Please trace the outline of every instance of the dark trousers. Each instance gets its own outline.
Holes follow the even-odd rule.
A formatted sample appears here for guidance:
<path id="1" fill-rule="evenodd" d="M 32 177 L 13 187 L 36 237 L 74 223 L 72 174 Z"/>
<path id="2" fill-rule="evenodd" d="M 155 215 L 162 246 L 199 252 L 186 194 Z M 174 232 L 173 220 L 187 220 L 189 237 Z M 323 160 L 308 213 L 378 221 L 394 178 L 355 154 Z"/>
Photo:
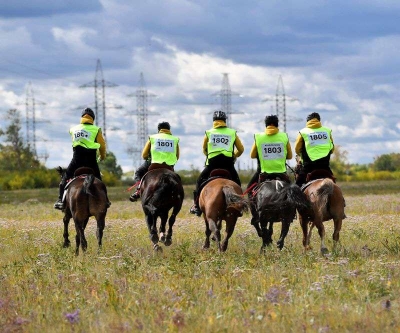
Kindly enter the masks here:
<path id="1" fill-rule="evenodd" d="M 296 178 L 296 184 L 300 187 L 306 183 L 307 175 L 309 173 L 310 173 L 315 170 L 320 169 L 326 170 L 330 172 L 333 176 L 333 172 L 330 168 L 330 155 L 329 155 L 325 157 L 314 161 L 306 161 L 304 162 L 302 167 L 298 172 Z"/>
<path id="2" fill-rule="evenodd" d="M 73 156 L 71 161 L 61 179 L 59 186 L 59 200 L 63 198 L 64 189 L 67 183 L 67 180 L 73 178 L 76 170 L 81 167 L 88 167 L 92 169 L 96 178 L 102 180 L 99 167 L 97 161 L 97 149 L 89 149 L 79 146 L 73 148 Z"/>
<path id="3" fill-rule="evenodd" d="M 212 170 L 219 169 L 223 169 L 227 170 L 230 174 L 234 182 L 241 186 L 241 182 L 238 174 L 234 166 L 234 158 L 227 157 L 221 154 L 209 159 L 209 163 L 203 170 L 199 176 L 196 183 L 196 193 L 198 193 L 202 183 L 208 179 Z"/>
<path id="4" fill-rule="evenodd" d="M 139 166 L 135 172 L 134 181 L 135 183 L 141 180 L 143 176 L 147 173 L 149 168 L 151 164 L 151 160 L 146 160 L 142 163 L 143 164 Z"/>

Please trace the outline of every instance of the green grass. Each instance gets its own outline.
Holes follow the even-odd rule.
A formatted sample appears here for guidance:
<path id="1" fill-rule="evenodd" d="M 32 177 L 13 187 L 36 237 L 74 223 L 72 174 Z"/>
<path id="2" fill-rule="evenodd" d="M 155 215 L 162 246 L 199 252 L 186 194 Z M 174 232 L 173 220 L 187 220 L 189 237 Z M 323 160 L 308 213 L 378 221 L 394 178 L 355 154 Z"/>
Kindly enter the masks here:
<path id="1" fill-rule="evenodd" d="M 123 188 L 110 188 L 110 197 L 113 203 L 108 212 L 101 253 L 96 250 L 95 221 L 91 219 L 87 228 L 88 250 L 86 254 L 74 255 L 75 233 L 72 222 L 70 228 L 71 248 L 62 249 L 62 213 L 52 208 L 56 190 L 1 192 L 0 221 L 0 332 L 11 332 L 288 332 L 397 332 L 400 328 L 400 200 L 394 193 L 359 195 L 364 189 L 357 190 L 357 184 L 352 184 L 352 189 L 357 195 L 347 193 L 344 186 L 347 219 L 343 223 L 340 246 L 332 252 L 332 221 L 326 223 L 328 247 L 331 251 L 329 257 L 322 257 L 319 252 L 320 241 L 317 233 L 312 234 L 312 251 L 304 253 L 302 246 L 302 236 L 298 221 L 294 221 L 282 252 L 273 246 L 263 255 L 259 254 L 261 242 L 251 224 L 249 214 L 240 218 L 226 253 L 218 253 L 213 242 L 207 251 L 202 250 L 204 239 L 204 221 L 187 213 L 191 204 L 191 187 L 186 188 L 186 200 L 174 228 L 173 244 L 161 253 L 154 253 L 147 232 L 140 203 L 130 203 Z M 280 231 L 280 224 L 275 224 L 274 241 Z M 385 183 L 385 188 L 392 188 L 392 184 Z"/>

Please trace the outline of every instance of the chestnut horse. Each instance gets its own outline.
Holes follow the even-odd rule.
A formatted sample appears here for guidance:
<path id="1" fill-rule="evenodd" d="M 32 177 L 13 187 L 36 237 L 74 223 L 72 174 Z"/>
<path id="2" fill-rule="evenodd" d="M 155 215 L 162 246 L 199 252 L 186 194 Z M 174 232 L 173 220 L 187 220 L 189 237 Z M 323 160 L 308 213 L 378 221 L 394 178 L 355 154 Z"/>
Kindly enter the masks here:
<path id="1" fill-rule="evenodd" d="M 70 219 L 73 218 L 76 231 L 76 245 L 75 254 L 79 255 L 79 247 L 81 246 L 82 250 L 86 251 L 87 247 L 87 243 L 84 232 L 90 216 L 94 216 L 97 222 L 97 229 L 96 234 L 99 250 L 102 245 L 103 232 L 105 225 L 105 220 L 107 212 L 108 202 L 107 192 L 105 184 L 100 180 L 95 177 L 91 168 L 82 167 L 75 171 L 75 178 L 68 183 L 64 193 L 65 199 L 65 205 L 63 221 L 64 225 L 64 234 L 63 232 L 64 242 L 63 247 L 70 247 L 68 228 Z M 57 170 L 62 177 L 64 172 L 62 168 L 58 166 Z"/>
<path id="2" fill-rule="evenodd" d="M 143 178 L 140 186 L 142 207 L 150 235 L 150 238 L 153 244 L 154 250 L 162 251 L 162 249 L 158 244 L 159 241 L 168 246 L 172 244 L 172 229 L 177 215 L 181 209 L 184 197 L 184 191 L 180 177 L 177 173 L 167 168 L 156 168 L 148 172 Z M 159 229 L 160 236 L 157 232 L 157 218 L 161 217 L 161 223 Z M 168 222 L 168 231 L 165 235 L 167 220 Z M 169 212 L 172 208 L 172 212 L 168 220 Z"/>
<path id="3" fill-rule="evenodd" d="M 281 250 L 283 248 L 285 239 L 288 233 L 290 226 L 294 219 L 296 214 L 296 209 L 303 212 L 309 208 L 308 200 L 297 185 L 288 183 L 280 180 L 266 180 L 256 187 L 250 200 L 252 216 L 251 224 L 254 226 L 258 234 L 262 239 L 262 244 L 260 252 L 264 251 L 266 247 L 272 244 L 273 225 L 275 221 L 282 223 L 280 236 L 276 246 Z"/>
<path id="4" fill-rule="evenodd" d="M 344 212 L 345 202 L 342 192 L 338 185 L 337 186 L 331 178 L 324 178 L 322 179 L 317 179 L 310 182 L 304 190 L 304 192 L 311 204 L 311 208 L 307 211 L 300 214 L 299 218 L 301 227 L 303 232 L 303 245 L 305 250 L 310 249 L 310 241 L 313 227 L 315 226 L 318 230 L 321 241 L 321 253 L 324 255 L 328 253 L 328 250 L 324 242 L 325 234 L 325 230 L 323 222 L 333 219 L 334 225 L 333 239 L 335 248 L 339 240 L 339 235 L 342 225 L 342 220 L 346 217 Z M 310 225 L 310 229 L 308 231 L 308 225 Z"/>
<path id="5" fill-rule="evenodd" d="M 201 190 L 199 198 L 199 206 L 203 213 L 206 229 L 205 233 L 206 239 L 203 248 L 206 249 L 210 247 L 210 235 L 212 235 L 212 239 L 217 242 L 219 251 L 223 252 L 227 250 L 229 238 L 233 234 L 238 217 L 242 216 L 243 211 L 247 211 L 248 207 L 247 199 L 243 197 L 243 193 L 241 187 L 231 180 L 223 178 L 215 178 L 208 182 Z M 221 235 L 220 231 L 222 226 L 222 220 L 226 221 L 225 237 L 221 245 Z"/>

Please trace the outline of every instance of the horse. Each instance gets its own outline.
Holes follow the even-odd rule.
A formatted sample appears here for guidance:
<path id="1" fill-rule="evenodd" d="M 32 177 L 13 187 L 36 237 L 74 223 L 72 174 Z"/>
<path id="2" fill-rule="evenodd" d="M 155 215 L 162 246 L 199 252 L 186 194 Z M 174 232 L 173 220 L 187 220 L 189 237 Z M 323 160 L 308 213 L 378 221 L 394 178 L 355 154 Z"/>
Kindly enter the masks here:
<path id="1" fill-rule="evenodd" d="M 238 217 L 242 216 L 243 212 L 248 210 L 249 205 L 246 198 L 243 197 L 243 193 L 241 187 L 230 179 L 222 178 L 214 178 L 207 183 L 201 190 L 199 197 L 199 207 L 203 213 L 206 229 L 205 233 L 206 237 L 203 248 L 207 250 L 210 246 L 210 237 L 212 234 L 212 239 L 216 241 L 220 252 L 224 252 L 227 250 L 229 238 L 233 234 Z M 221 234 L 220 232 L 223 219 L 226 223 L 225 230 L 225 237 L 221 244 Z"/>
<path id="2" fill-rule="evenodd" d="M 75 254 L 78 255 L 80 245 L 84 253 L 87 249 L 87 243 L 84 232 L 90 216 L 94 216 L 97 222 L 97 228 L 96 235 L 98 243 L 98 249 L 101 250 L 103 233 L 108 205 L 108 200 L 106 186 L 102 181 L 95 177 L 91 168 L 82 167 L 77 169 L 74 174 L 75 178 L 70 181 L 66 187 L 65 194 L 65 205 L 63 221 L 64 225 L 64 231 L 63 235 L 64 239 L 63 247 L 65 248 L 70 246 L 68 227 L 70 219 L 73 218 L 76 231 L 76 245 Z M 59 166 L 57 169 L 61 177 L 65 171 Z"/>
<path id="3" fill-rule="evenodd" d="M 140 188 L 142 208 L 145 215 L 145 218 L 154 250 L 162 252 L 162 248 L 158 245 L 159 241 L 169 247 L 172 243 L 173 226 L 177 215 L 181 209 L 184 197 L 184 191 L 180 177 L 177 173 L 167 168 L 154 168 L 150 167 L 148 172 L 144 176 L 141 182 Z M 157 220 L 159 216 L 161 220 L 158 236 L 157 229 Z M 166 234 L 166 226 L 167 220 L 169 226 Z M 172 208 L 172 212 L 168 218 L 169 212 Z"/>
<path id="4" fill-rule="evenodd" d="M 325 234 L 325 230 L 323 222 L 333 219 L 334 223 L 334 231 L 332 236 L 335 248 L 339 240 L 339 235 L 342 225 L 342 220 L 346 218 L 344 210 L 345 202 L 341 189 L 334 181 L 331 177 L 331 175 L 325 175 L 327 178 L 314 179 L 318 173 L 322 174 L 320 170 L 314 170 L 307 178 L 311 181 L 303 186 L 305 194 L 311 205 L 310 209 L 299 214 L 299 219 L 303 234 L 303 245 L 306 250 L 311 249 L 310 242 L 313 227 L 315 226 L 318 230 L 321 241 L 321 246 L 320 250 L 322 255 L 326 255 L 328 250 L 324 242 Z M 308 225 L 310 225 L 310 229 L 308 231 Z"/>
<path id="5" fill-rule="evenodd" d="M 284 246 L 284 242 L 289 230 L 291 224 L 295 218 L 296 214 L 296 210 L 301 211 L 306 210 L 309 206 L 307 199 L 298 186 L 278 179 L 264 180 L 253 190 L 250 201 L 251 210 L 252 216 L 251 223 L 255 228 L 259 237 L 262 238 L 262 245 L 260 251 L 262 254 L 266 247 L 272 244 L 273 226 L 275 222 L 282 222 L 280 237 L 277 242 L 277 246 L 281 251 Z"/>

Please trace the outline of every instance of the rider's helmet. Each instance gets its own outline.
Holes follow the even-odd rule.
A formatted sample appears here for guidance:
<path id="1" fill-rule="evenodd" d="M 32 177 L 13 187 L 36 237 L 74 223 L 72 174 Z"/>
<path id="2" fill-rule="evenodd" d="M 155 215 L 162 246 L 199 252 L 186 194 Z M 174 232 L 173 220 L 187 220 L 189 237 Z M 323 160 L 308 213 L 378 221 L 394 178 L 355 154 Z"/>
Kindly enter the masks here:
<path id="1" fill-rule="evenodd" d="M 216 110 L 213 114 L 213 121 L 217 120 L 221 120 L 226 121 L 227 118 L 226 113 L 220 110 Z"/>
<path id="2" fill-rule="evenodd" d="M 92 109 L 90 108 L 85 108 L 82 112 L 81 117 L 82 117 L 87 114 L 88 115 L 93 118 L 94 121 L 95 119 L 95 115 Z"/>
<path id="3" fill-rule="evenodd" d="M 269 115 L 265 117 L 265 126 L 274 125 L 272 126 L 278 127 L 279 121 L 278 117 L 276 116 L 278 115 Z"/>
<path id="4" fill-rule="evenodd" d="M 307 116 L 307 121 L 311 121 L 310 120 L 315 118 L 319 121 L 321 120 L 320 117 L 320 115 L 318 113 L 314 112 L 312 113 Z"/>
<path id="5" fill-rule="evenodd" d="M 167 122 L 162 122 L 158 124 L 158 131 L 160 131 L 162 129 L 170 130 L 170 124 Z"/>

